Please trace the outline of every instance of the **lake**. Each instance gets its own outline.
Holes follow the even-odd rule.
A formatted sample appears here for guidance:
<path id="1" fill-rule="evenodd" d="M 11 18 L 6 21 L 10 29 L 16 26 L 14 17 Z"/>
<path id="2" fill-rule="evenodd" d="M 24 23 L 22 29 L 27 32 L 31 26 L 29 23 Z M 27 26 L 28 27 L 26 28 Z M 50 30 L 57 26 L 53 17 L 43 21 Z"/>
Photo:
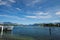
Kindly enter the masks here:
<path id="1" fill-rule="evenodd" d="M 60 27 L 52 27 L 50 28 L 51 30 L 51 34 L 50 34 L 49 27 L 45 27 L 37 26 L 17 26 L 15 27 L 14 27 L 12 31 L 6 32 L 4 32 L 2 38 L 1 36 L 1 40 L 5 40 L 3 39 L 10 40 L 8 39 L 13 40 L 60 40 Z"/>

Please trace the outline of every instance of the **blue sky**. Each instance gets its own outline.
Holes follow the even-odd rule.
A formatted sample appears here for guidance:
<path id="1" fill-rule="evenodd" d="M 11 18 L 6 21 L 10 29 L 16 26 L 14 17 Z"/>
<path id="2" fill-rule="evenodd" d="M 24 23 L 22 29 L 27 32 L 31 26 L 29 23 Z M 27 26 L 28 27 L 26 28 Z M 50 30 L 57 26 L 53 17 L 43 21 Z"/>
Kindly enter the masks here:
<path id="1" fill-rule="evenodd" d="M 60 0 L 0 0 L 0 22 L 10 22 L 24 24 L 28 24 L 41 23 L 49 23 L 60 22 Z"/>

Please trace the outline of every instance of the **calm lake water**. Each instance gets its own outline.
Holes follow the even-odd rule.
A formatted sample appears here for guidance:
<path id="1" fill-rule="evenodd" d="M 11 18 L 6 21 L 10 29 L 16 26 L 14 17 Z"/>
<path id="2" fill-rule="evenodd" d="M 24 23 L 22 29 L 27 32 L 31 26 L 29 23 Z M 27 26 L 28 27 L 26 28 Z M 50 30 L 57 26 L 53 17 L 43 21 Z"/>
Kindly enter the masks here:
<path id="1" fill-rule="evenodd" d="M 37 26 L 16 26 L 16 28 L 15 26 L 11 32 L 4 32 L 5 36 L 8 36 L 9 34 L 9 38 L 12 34 L 12 37 L 19 38 L 23 38 L 19 40 L 24 40 L 25 37 L 25 40 L 60 40 L 60 27 L 51 27 L 51 33 L 50 35 L 49 27 L 45 27 Z M 27 38 L 29 39 L 26 39 Z"/>

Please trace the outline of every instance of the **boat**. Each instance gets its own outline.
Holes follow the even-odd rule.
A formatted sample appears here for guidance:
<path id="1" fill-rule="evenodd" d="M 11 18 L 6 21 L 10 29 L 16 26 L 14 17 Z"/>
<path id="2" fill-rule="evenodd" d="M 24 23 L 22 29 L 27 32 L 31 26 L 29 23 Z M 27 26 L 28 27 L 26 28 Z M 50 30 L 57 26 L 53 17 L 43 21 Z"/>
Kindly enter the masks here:
<path id="1" fill-rule="evenodd" d="M 13 30 L 14 26 L 6 26 L 0 25 L 0 29 L 4 28 L 2 29 L 4 30 L 8 30 L 6 31 Z"/>

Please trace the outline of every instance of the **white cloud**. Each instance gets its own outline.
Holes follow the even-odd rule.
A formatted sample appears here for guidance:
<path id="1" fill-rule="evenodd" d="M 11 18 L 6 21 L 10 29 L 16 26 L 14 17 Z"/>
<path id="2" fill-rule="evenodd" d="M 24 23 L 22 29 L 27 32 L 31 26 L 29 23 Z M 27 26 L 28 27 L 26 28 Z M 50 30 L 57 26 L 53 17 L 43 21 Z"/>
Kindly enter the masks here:
<path id="1" fill-rule="evenodd" d="M 32 1 L 33 5 L 39 2 L 41 2 L 41 0 L 36 0 Z"/>
<path id="2" fill-rule="evenodd" d="M 60 22 L 60 20 L 54 20 L 51 22 Z"/>
<path id="3" fill-rule="evenodd" d="M 22 9 L 19 8 L 15 8 L 20 11 Z"/>
<path id="4" fill-rule="evenodd" d="M 25 18 L 21 18 L 17 16 L 5 15 L 0 15 L 1 17 L 5 17 L 14 19 L 21 20 L 25 20 Z"/>
<path id="5" fill-rule="evenodd" d="M 48 15 L 48 13 L 41 12 L 37 12 L 33 14 L 40 15 Z"/>
<path id="6" fill-rule="evenodd" d="M 35 16 L 25 16 L 28 18 L 38 18 Z"/>
<path id="7" fill-rule="evenodd" d="M 17 2 L 14 0 L 13 0 L 7 0 L 13 3 Z"/>
<path id="8" fill-rule="evenodd" d="M 39 4 L 44 3 L 42 2 L 46 2 L 46 0 L 33 0 L 29 2 L 29 0 L 28 1 L 26 5 L 27 6 L 33 6 L 38 3 Z"/>
<path id="9" fill-rule="evenodd" d="M 28 18 L 34 18 L 38 19 L 43 18 L 43 19 L 47 18 L 51 18 L 53 16 L 48 15 L 46 16 L 25 16 Z"/>
<path id="10" fill-rule="evenodd" d="M 34 5 L 42 0 L 33 0 L 25 5 L 29 6 Z"/>
<path id="11" fill-rule="evenodd" d="M 60 15 L 60 11 L 59 11 L 55 13 L 57 14 L 55 15 Z"/>
<path id="12" fill-rule="evenodd" d="M 39 11 L 35 12 L 30 12 L 31 15 L 31 13 L 36 16 L 25 16 L 28 18 L 34 18 L 38 19 L 43 18 L 43 19 L 48 18 L 52 18 L 52 15 L 49 14 L 49 12 L 42 12 Z M 29 12 L 28 13 L 29 15 Z"/>
<path id="13" fill-rule="evenodd" d="M 36 16 L 45 15 L 49 15 L 49 12 L 44 12 L 38 11 L 30 12 L 28 11 L 25 13 L 29 14 L 38 15 Z"/>
<path id="14" fill-rule="evenodd" d="M 14 0 L 5 0 L 7 1 L 0 0 L 0 5 L 9 6 L 11 7 L 11 4 L 17 2 Z"/>
<path id="15" fill-rule="evenodd" d="M 0 5 L 6 5 L 8 3 L 0 0 Z"/>
<path id="16" fill-rule="evenodd" d="M 49 15 L 45 15 L 47 16 L 38 16 L 38 18 L 51 18 L 53 16 Z"/>

